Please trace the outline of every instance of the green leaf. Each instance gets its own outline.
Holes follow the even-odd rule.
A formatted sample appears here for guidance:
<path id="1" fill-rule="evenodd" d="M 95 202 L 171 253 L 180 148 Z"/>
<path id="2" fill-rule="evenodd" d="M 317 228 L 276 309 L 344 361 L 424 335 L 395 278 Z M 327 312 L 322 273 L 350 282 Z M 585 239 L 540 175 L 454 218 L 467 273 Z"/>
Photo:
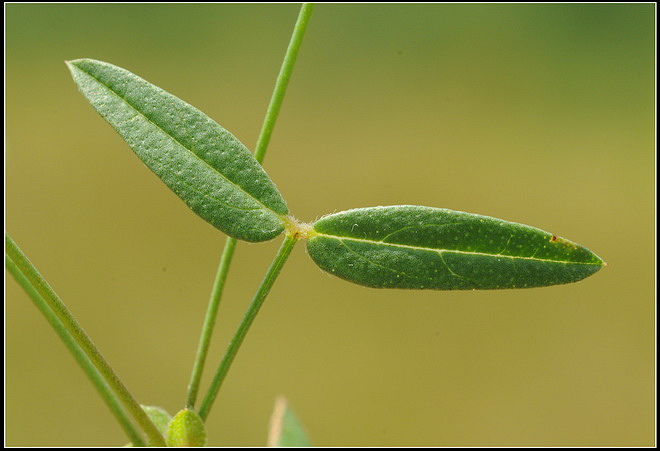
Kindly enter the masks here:
<path id="1" fill-rule="evenodd" d="M 145 412 L 149 418 L 154 424 L 161 434 L 165 435 L 167 433 L 168 425 L 172 418 L 170 414 L 165 410 L 162 407 L 141 405 L 142 408 Z"/>
<path id="2" fill-rule="evenodd" d="M 145 412 L 151 421 L 156 427 L 160 433 L 164 436 L 168 433 L 168 425 L 172 418 L 170 414 L 161 407 L 141 405 L 141 407 Z M 133 444 L 128 444 L 123 447 L 133 447 Z M 150 446 L 158 446 L 151 443 L 150 441 Z"/>
<path id="3" fill-rule="evenodd" d="M 391 206 L 351 210 L 327 216 L 314 223 L 307 245 L 309 255 L 325 271 L 360 285 L 379 288 L 434 289 L 446 290 L 461 289 L 493 289 L 537 287 L 576 282 L 598 271 L 605 263 L 596 255 L 587 249 L 572 242 L 535 228 L 484 216 L 443 209 L 415 206 Z"/>
<path id="4" fill-rule="evenodd" d="M 271 418 L 268 441 L 268 446 L 273 447 L 307 447 L 311 446 L 309 439 L 301 424 L 293 411 L 289 405 L 288 401 L 284 396 L 279 396 L 276 401 L 274 410 Z"/>
<path id="5" fill-rule="evenodd" d="M 198 215 L 225 233 L 238 239 L 255 242 L 272 239 L 284 230 L 283 217 L 288 214 L 287 205 L 278 190 L 260 165 L 244 145 L 230 133 L 199 110 L 126 70 L 107 63 L 89 59 L 66 62 L 77 85 L 93 106 L 122 137 L 141 160 Z"/>
<path id="6" fill-rule="evenodd" d="M 167 447 L 201 447 L 205 445 L 206 441 L 206 434 L 203 422 L 197 413 L 188 409 L 184 409 L 177 413 L 170 423 L 167 434 Z"/>

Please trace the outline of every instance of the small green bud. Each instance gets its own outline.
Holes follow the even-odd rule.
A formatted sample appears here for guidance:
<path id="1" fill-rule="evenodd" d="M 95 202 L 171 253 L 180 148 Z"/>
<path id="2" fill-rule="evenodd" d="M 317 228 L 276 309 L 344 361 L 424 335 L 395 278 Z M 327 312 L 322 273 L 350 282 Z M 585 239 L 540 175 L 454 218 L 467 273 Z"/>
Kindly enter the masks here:
<path id="1" fill-rule="evenodd" d="M 183 409 L 175 415 L 169 424 L 167 434 L 167 447 L 200 447 L 206 445 L 206 434 L 203 421 L 197 413 L 188 409 Z"/>

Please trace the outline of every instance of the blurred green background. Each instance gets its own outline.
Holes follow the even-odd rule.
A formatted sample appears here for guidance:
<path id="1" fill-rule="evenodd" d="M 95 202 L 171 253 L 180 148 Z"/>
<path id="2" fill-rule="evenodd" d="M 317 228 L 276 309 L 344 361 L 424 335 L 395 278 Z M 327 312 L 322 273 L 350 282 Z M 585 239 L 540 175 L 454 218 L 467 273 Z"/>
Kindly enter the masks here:
<path id="1" fill-rule="evenodd" d="M 356 286 L 322 273 L 298 245 L 255 323 L 221 391 L 208 422 L 209 445 L 238 446 L 265 445 L 269 417 L 276 395 L 286 394 L 317 446 L 419 446 L 637 446 L 654 444 L 655 111 L 654 4 L 556 4 L 534 5 L 455 5 L 318 5 L 314 13 L 264 165 L 298 218 L 309 221 L 329 212 L 376 205 L 414 204 L 468 211 L 532 225 L 583 244 L 604 258 L 610 265 L 581 283 L 540 289 L 473 292 L 383 291 Z M 6 7 L 6 229 L 55 288 L 139 401 L 175 412 L 182 407 L 205 308 L 225 237 L 191 212 L 137 158 L 78 92 L 63 61 L 88 56 L 124 67 L 201 109 L 253 148 L 298 10 L 298 5 L 12 5 Z M 121 445 L 127 441 L 95 391 L 33 305 L 9 275 L 6 290 L 6 445 Z M 264 244 L 239 244 L 225 294 L 205 376 L 203 390 L 279 244 L 280 239 Z"/>

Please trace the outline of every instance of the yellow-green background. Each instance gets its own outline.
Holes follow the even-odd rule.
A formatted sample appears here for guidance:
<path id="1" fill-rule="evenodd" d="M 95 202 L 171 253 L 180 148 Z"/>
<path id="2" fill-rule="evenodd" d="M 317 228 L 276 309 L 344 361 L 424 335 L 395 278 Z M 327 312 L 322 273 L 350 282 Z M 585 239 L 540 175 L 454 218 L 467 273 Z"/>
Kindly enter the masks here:
<path id="1" fill-rule="evenodd" d="M 287 395 L 315 445 L 653 445 L 654 436 L 654 23 L 655 5 L 492 5 L 317 5 L 264 165 L 298 218 L 309 221 L 325 213 L 375 205 L 418 204 L 467 211 L 532 225 L 581 243 L 603 257 L 610 265 L 581 283 L 540 289 L 473 292 L 383 291 L 356 286 L 320 272 L 299 245 L 290 258 L 235 361 L 207 423 L 210 445 L 263 445 L 275 396 Z M 138 399 L 174 413 L 181 408 L 210 288 L 225 237 L 188 210 L 137 158 L 78 92 L 63 61 L 88 56 L 124 67 L 203 110 L 252 148 L 298 11 L 297 5 L 10 5 L 6 6 L 6 228 L 57 291 Z M 33 305 L 9 276 L 6 292 L 6 441 L 8 445 L 118 445 L 127 441 L 96 393 Z M 238 246 L 212 346 L 203 389 L 278 245 L 279 241 Z"/>

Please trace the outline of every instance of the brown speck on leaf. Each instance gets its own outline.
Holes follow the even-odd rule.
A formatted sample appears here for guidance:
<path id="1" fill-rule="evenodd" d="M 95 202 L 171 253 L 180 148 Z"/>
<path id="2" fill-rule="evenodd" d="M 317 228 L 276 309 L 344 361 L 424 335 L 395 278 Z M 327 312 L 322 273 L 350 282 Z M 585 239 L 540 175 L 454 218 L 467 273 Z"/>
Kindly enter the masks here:
<path id="1" fill-rule="evenodd" d="M 556 235 L 552 235 L 551 239 L 550 237 L 550 242 L 555 242 L 559 239 L 558 238 Z"/>

